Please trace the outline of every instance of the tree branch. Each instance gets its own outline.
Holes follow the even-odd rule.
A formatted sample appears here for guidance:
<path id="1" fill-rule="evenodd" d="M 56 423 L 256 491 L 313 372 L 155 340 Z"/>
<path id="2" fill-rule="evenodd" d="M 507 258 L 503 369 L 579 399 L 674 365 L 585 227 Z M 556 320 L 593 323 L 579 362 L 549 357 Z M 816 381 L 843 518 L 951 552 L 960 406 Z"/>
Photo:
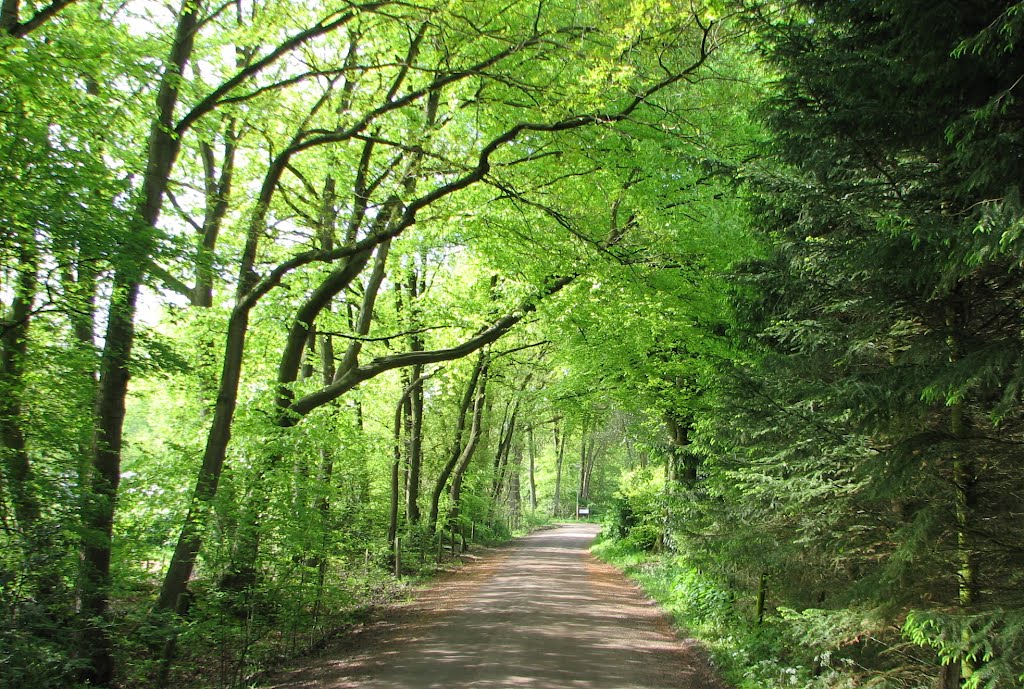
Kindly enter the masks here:
<path id="1" fill-rule="evenodd" d="M 318 330 L 318 334 L 352 340 L 357 340 L 363 342 L 382 342 L 386 343 L 401 338 L 433 331 L 453 328 L 458 326 L 430 326 L 406 331 L 383 336 L 374 336 L 376 337 L 354 335 L 350 333 L 335 331 L 328 331 Z"/>
<path id="2" fill-rule="evenodd" d="M 408 204 L 402 211 L 399 220 L 383 231 L 369 234 L 364 239 L 330 251 L 306 251 L 279 265 L 250 289 L 239 301 L 239 307 L 251 306 L 281 282 L 285 275 L 301 266 L 320 261 L 328 262 L 355 255 L 397 237 L 414 224 L 419 211 L 441 199 L 484 179 L 491 169 L 491 156 L 526 132 L 555 133 L 597 124 L 614 124 L 625 119 L 650 97 L 693 74 L 705 63 L 713 49 L 709 44 L 709 38 L 714 22 L 704 27 L 700 53 L 689 66 L 639 91 L 622 109 L 615 112 L 572 116 L 552 123 L 527 122 L 519 123 L 493 139 L 481 149 L 476 166 L 460 177 L 437 187 Z M 468 68 L 439 77 L 424 87 L 381 105 L 344 130 L 293 142 L 277 159 L 281 166 L 297 153 L 317 146 L 349 140 L 364 131 L 372 121 L 381 115 L 404 106 L 447 85 L 472 76 L 522 50 L 543 40 L 543 36 L 537 35 L 511 46 Z M 363 377 L 369 367 L 358 367 L 337 382 L 348 386 L 337 393 L 322 391 L 299 400 L 292 405 L 292 410 L 301 415 L 319 406 L 318 395 L 326 394 L 331 400 L 378 373 L 372 372 Z M 495 340 L 522 318 L 522 314 L 479 347 Z M 580 32 L 584 27 L 567 27 L 556 33 Z M 410 365 L 417 362 L 391 364 L 383 370 Z M 477 336 L 486 338 L 491 328 Z M 432 352 L 421 352 L 416 356 L 428 356 Z M 447 358 L 458 358 L 462 353 Z M 476 346 L 464 353 L 475 351 Z M 347 383 L 353 377 L 359 379 Z"/>
<path id="3" fill-rule="evenodd" d="M 366 365 L 355 367 L 331 384 L 318 391 L 302 397 L 292 404 L 289 411 L 298 418 L 339 397 L 360 384 L 389 370 L 416 365 L 423 365 L 462 358 L 501 338 L 527 315 L 535 310 L 538 302 L 557 293 L 572 282 L 578 276 L 574 274 L 555 279 L 535 298 L 521 304 L 518 310 L 502 317 L 464 342 L 454 347 L 434 350 L 406 352 L 378 357 Z"/>
<path id="4" fill-rule="evenodd" d="M 22 23 L 18 23 L 18 7 L 20 3 L 16 0 L 6 0 L 3 5 L 2 26 L 12 37 L 22 38 L 38 28 L 76 0 L 55 0 L 37 12 L 29 19 Z M 8 23 L 13 15 L 13 24 Z"/>
<path id="5" fill-rule="evenodd" d="M 191 109 L 174 127 L 175 134 L 180 137 L 197 121 L 220 105 L 221 99 L 237 87 L 304 43 L 314 38 L 331 32 L 357 17 L 360 11 L 374 10 L 389 3 L 386 0 L 359 6 L 340 15 L 333 14 L 334 19 L 325 19 L 313 26 L 293 36 L 280 44 L 267 55 L 242 69 L 210 93 Z"/>
<path id="6" fill-rule="evenodd" d="M 167 287 L 174 292 L 187 298 L 191 299 L 193 292 L 192 288 L 173 275 L 165 268 L 154 262 L 149 265 L 148 272 L 155 277 Z"/>

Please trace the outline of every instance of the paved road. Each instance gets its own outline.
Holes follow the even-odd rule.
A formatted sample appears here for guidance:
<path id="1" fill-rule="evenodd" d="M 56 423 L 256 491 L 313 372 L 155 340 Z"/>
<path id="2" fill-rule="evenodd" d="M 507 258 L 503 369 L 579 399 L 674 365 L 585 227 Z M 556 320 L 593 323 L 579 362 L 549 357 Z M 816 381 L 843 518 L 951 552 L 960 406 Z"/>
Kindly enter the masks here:
<path id="1" fill-rule="evenodd" d="M 274 689 L 350 689 L 514 689 L 721 689 L 695 644 L 675 638 L 662 613 L 615 570 L 597 561 L 586 551 L 598 528 L 584 524 L 537 532 L 461 571 L 427 592 L 417 603 L 418 611 L 407 620 L 371 634 L 357 647 L 320 660 L 309 667 L 281 679 Z"/>

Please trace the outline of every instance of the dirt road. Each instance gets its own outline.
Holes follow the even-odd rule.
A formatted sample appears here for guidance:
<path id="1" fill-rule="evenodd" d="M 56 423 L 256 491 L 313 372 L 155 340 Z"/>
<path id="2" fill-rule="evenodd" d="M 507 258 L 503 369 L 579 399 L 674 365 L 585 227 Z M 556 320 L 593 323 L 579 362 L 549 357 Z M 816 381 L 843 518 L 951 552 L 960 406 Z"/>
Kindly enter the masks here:
<path id="1" fill-rule="evenodd" d="M 376 625 L 349 647 L 336 650 L 306 668 L 278 678 L 275 689 L 511 689 L 519 686 L 535 689 L 723 689 L 694 643 L 676 639 L 661 612 L 615 570 L 595 560 L 586 550 L 598 529 L 590 525 L 572 525 L 535 533 L 467 567 L 431 588 L 390 624 Z"/>

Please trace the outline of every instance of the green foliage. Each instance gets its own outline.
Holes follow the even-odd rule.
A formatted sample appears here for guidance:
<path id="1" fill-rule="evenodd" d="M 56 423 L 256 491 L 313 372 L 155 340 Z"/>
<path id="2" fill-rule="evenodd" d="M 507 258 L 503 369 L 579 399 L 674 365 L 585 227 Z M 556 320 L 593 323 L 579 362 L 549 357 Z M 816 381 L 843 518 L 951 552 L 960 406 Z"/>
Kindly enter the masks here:
<path id="1" fill-rule="evenodd" d="M 1002 57 L 958 50 L 1003 21 L 1001 2 L 964 9 L 915 2 L 811 3 L 756 23 L 765 54 L 781 76 L 761 111 L 773 135 L 766 150 L 774 165 L 747 168 L 754 225 L 770 241 L 771 255 L 740 267 L 737 278 L 752 291 L 737 293 L 737 337 L 746 343 L 751 358 L 721 367 L 696 439 L 709 473 L 701 487 L 708 499 L 690 505 L 674 528 L 677 547 L 707 571 L 720 574 L 751 594 L 767 576 L 769 617 L 779 614 L 782 634 L 768 651 L 782 656 L 797 642 L 813 648 L 825 682 L 875 681 L 882 686 L 931 685 L 945 661 L 961 663 L 969 682 L 990 681 L 1012 686 L 1018 676 L 999 648 L 988 655 L 971 643 L 974 615 L 1013 618 L 1021 600 L 1013 592 L 1018 549 L 1003 551 L 1001 531 L 1014 532 L 1019 479 L 1012 458 L 996 448 L 1019 437 L 1016 385 L 1021 350 L 1014 236 L 1018 162 L 1003 149 L 1020 134 L 1008 121 L 1004 91 L 1016 78 Z M 934 613 L 960 622 L 959 632 L 941 633 L 916 622 Z M 900 628 L 913 630 L 908 646 Z"/>
<path id="2" fill-rule="evenodd" d="M 808 686 L 808 668 L 777 658 L 777 650 L 786 641 L 777 625 L 756 625 L 737 613 L 736 592 L 689 564 L 684 558 L 671 554 L 650 554 L 623 540 L 607 539 L 591 548 L 598 557 L 620 568 L 643 587 L 644 591 L 669 612 L 683 633 L 694 635 L 707 647 L 716 668 L 729 683 L 739 689 L 780 689 L 793 686 Z"/>
<path id="3" fill-rule="evenodd" d="M 955 663 L 968 687 L 1020 685 L 1019 566 L 1021 476 L 1012 449 L 1020 442 L 1020 253 L 1018 245 L 1020 160 L 1013 152 L 1021 135 L 1015 98 L 1019 8 L 1010 2 L 962 6 L 895 0 L 864 3 L 806 2 L 785 10 L 750 5 L 750 25 L 776 80 L 759 111 L 769 131 L 762 158 L 741 167 L 752 229 L 761 235 L 764 254 L 737 255 L 732 263 L 731 304 L 700 324 L 721 337 L 676 337 L 663 359 L 641 345 L 639 357 L 616 359 L 628 373 L 611 368 L 635 398 L 638 389 L 670 427 L 684 428 L 687 443 L 670 456 L 697 458 L 696 480 L 676 477 L 662 501 L 671 555 L 644 564 L 625 558 L 658 597 L 682 611 L 686 625 L 712 644 L 737 686 L 931 686 Z M 623 501 L 610 522 L 616 548 L 629 549 L 630 505 Z M 676 333 L 693 322 L 675 311 Z"/>
<path id="4" fill-rule="evenodd" d="M 903 627 L 904 635 L 915 644 L 935 649 L 944 665 L 965 659 L 975 667 L 964 685 L 970 689 L 992 689 L 1015 686 L 1024 679 L 1024 665 L 1021 661 L 1024 644 L 1024 616 L 1019 609 L 994 609 L 970 615 L 939 611 L 913 611 L 908 615 Z"/>
<path id="5" fill-rule="evenodd" d="M 4 619 L 0 635 L 0 688 L 11 689 L 28 686 L 44 689 L 72 686 L 77 689 L 78 683 L 69 685 L 66 678 L 73 675 L 82 665 L 75 658 L 74 640 L 69 631 L 76 628 L 73 611 L 65 602 L 71 593 L 71 579 L 66 577 L 69 564 L 64 557 L 61 540 L 51 537 L 52 550 L 41 552 L 35 549 L 36 541 L 19 544 L 5 537 L 1 542 L 4 555 L 0 560 L 0 606 Z M 26 678 L 31 678 L 31 685 L 26 684 Z"/>
<path id="6" fill-rule="evenodd" d="M 621 478 L 612 509 L 605 518 L 603 530 L 615 538 L 624 541 L 625 545 L 643 551 L 652 551 L 662 539 L 666 516 L 664 504 L 664 479 L 649 468 L 641 468 L 625 473 Z"/>
<path id="7" fill-rule="evenodd" d="M 177 7 L 77 2 L 26 39 L 0 37 L 0 294 L 5 329 L 20 285 L 32 283 L 24 351 L 0 372 L 0 397 L 18 401 L 0 420 L 24 436 L 30 476 L 18 484 L 15 441 L 4 447 L 0 544 L 0 687 L 35 676 L 40 686 L 68 686 L 80 668 L 74 633 L 97 621 L 114 636 L 124 686 L 148 686 L 163 669 L 167 630 L 177 632 L 171 678 L 183 685 L 241 686 L 279 658 L 308 651 L 398 589 L 388 527 L 396 450 L 402 573 L 419 578 L 434 568 L 439 536 L 403 509 L 411 488 L 426 496 L 460 442 L 453 431 L 474 356 L 381 372 L 371 367 L 396 355 L 452 350 L 510 318 L 517 327 L 486 348 L 488 370 L 479 440 L 457 502 L 442 481 L 440 522 L 483 543 L 586 506 L 606 520 L 605 554 L 628 565 L 694 631 L 704 635 L 737 687 L 927 686 L 946 663 L 962 663 L 969 687 L 1016 686 L 1021 680 L 1022 479 L 1016 449 L 1024 439 L 1021 201 L 1020 6 L 1009 2 L 933 3 L 914 0 L 776 5 L 628 0 L 395 4 L 382 11 L 351 7 L 352 19 L 264 63 L 287 38 L 344 16 L 316 3 L 273 0 L 208 8 L 177 86 L 172 159 L 158 224 L 142 229 L 134 215 L 148 163 L 151 121 Z M 114 576 L 109 620 L 75 620 L 73 584 L 88 492 L 98 346 L 114 270 L 133 264 L 150 267 L 137 316 L 112 551 Z M 367 266 L 310 319 L 299 315 L 349 258 L 287 263 L 383 230 L 393 235 L 377 300 Z M 202 543 L 183 616 L 154 619 L 149 612 L 188 509 L 198 508 Z M 273 275 L 282 279 L 251 304 L 244 348 L 223 353 L 237 287 Z M 394 407 L 422 372 L 421 483 L 411 484 L 412 429 Z M 348 360 L 362 385 L 301 415 L 287 401 L 323 391 Z M 226 458 L 215 497 L 193 501 L 201 460 L 219 442 Z M 43 506 L 31 529 L 10 518 L 21 489 Z M 222 369 L 238 354 L 238 392 L 221 385 Z M 303 354 L 291 379 L 281 352 L 296 342 Z M 205 270 L 214 305 L 194 298 Z M 575 279 L 553 296 L 545 292 L 564 275 Z M 235 413 L 219 439 L 212 422 Z"/>

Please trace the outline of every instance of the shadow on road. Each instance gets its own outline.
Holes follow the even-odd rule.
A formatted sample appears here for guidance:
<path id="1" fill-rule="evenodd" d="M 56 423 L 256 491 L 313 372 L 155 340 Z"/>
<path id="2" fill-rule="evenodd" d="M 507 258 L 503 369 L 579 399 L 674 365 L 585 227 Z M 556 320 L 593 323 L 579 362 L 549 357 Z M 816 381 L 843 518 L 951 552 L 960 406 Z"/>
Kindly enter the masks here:
<path id="1" fill-rule="evenodd" d="M 586 549 L 598 530 L 592 525 L 573 525 L 533 534 L 520 540 L 464 600 L 453 600 L 449 610 L 408 626 L 366 653 L 335 665 L 335 672 L 321 672 L 314 683 L 282 684 L 279 689 L 312 686 L 327 688 L 365 687 L 371 689 L 506 689 L 517 687 L 540 689 L 670 689 L 708 687 L 706 666 L 692 647 L 673 638 L 659 610 L 615 572 L 593 560 Z"/>

